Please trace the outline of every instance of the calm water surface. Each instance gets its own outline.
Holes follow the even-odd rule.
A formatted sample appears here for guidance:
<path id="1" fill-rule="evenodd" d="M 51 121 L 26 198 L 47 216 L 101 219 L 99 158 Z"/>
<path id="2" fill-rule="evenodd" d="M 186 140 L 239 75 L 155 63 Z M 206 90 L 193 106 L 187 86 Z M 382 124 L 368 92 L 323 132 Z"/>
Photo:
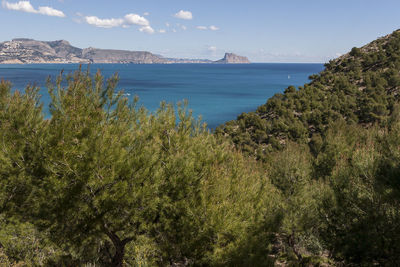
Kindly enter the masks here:
<path id="1" fill-rule="evenodd" d="M 213 128 L 225 122 L 236 118 L 240 113 L 254 110 L 275 94 L 281 92 L 290 85 L 300 86 L 307 82 L 310 75 L 320 72 L 323 68 L 323 64 L 289 64 L 267 63 L 265 64 L 234 64 L 230 65 L 214 64 L 173 64 L 169 65 L 157 64 L 144 65 L 128 64 L 92 64 L 89 69 L 94 73 L 99 69 L 106 78 L 117 72 L 121 78 L 117 89 L 123 89 L 127 96 L 132 99 L 136 94 L 139 98 L 139 103 L 152 111 L 156 110 L 162 100 L 173 103 L 187 99 L 190 107 L 196 117 L 201 115 L 203 120 L 208 124 L 209 128 Z M 50 100 L 45 83 L 49 75 L 54 79 L 63 69 L 66 74 L 78 69 L 79 65 L 71 64 L 33 64 L 31 65 L 0 65 L 0 78 L 11 81 L 14 89 L 22 89 L 28 84 L 36 84 L 41 87 L 40 91 L 45 108 L 44 112 L 49 118 L 48 105 Z"/>

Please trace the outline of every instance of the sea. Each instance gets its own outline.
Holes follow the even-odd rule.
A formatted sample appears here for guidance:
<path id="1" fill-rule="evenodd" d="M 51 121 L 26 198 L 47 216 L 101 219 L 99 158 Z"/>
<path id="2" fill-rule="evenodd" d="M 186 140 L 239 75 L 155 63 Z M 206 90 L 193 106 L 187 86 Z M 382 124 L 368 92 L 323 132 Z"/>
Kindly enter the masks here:
<path id="1" fill-rule="evenodd" d="M 264 104 L 274 94 L 283 92 L 288 86 L 292 85 L 297 87 L 309 82 L 308 76 L 321 72 L 324 68 L 323 64 L 281 63 L 256 63 L 252 64 L 99 64 L 83 65 L 82 69 L 89 69 L 94 75 L 99 69 L 104 77 L 109 77 L 117 72 L 120 78 L 117 90 L 123 90 L 125 96 L 132 100 L 137 95 L 139 99 L 139 105 L 143 106 L 152 112 L 156 111 L 162 101 L 174 104 L 184 100 L 188 100 L 188 105 L 196 118 L 200 118 L 211 130 L 228 121 L 236 119 L 240 113 L 254 111 L 260 105 Z M 50 99 L 46 86 L 46 82 L 49 75 L 53 82 L 62 70 L 64 74 L 72 73 L 80 67 L 76 64 L 33 64 L 21 65 L 8 64 L 0 66 L 0 78 L 11 82 L 14 90 L 23 90 L 28 84 L 40 86 L 41 101 L 44 105 L 45 118 L 50 118 L 49 107 Z"/>

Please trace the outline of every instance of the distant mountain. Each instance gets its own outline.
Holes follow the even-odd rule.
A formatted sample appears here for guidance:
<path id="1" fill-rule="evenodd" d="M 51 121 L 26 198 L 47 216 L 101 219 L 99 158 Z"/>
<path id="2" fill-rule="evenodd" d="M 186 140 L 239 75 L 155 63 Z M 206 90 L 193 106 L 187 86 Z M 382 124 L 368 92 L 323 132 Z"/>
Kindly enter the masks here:
<path id="1" fill-rule="evenodd" d="M 20 38 L 0 43 L 0 63 L 6 64 L 9 63 L 89 63 L 90 60 L 81 58 L 82 50 L 72 46 L 66 41 L 60 40 L 62 41 L 47 42 L 37 41 L 29 39 Z"/>
<path id="2" fill-rule="evenodd" d="M 249 63 L 247 58 L 234 55 L 235 54 L 226 54 L 224 58 L 218 61 L 213 61 L 205 59 L 187 59 L 167 58 L 144 51 L 135 51 L 89 48 L 82 49 L 72 46 L 69 42 L 64 40 L 52 41 L 39 41 L 31 39 L 20 38 L 0 43 L 0 64 L 19 64 L 42 63 L 123 63 L 146 64 L 160 64 L 183 63 Z M 245 58 L 247 62 L 241 62 Z"/>
<path id="3" fill-rule="evenodd" d="M 144 64 L 161 63 L 165 63 L 165 60 L 161 57 L 155 55 L 149 52 L 143 51 L 132 51 L 118 50 L 104 49 L 90 48 L 82 49 L 81 58 L 91 60 L 89 61 L 93 63 L 133 63 Z"/>
<path id="4" fill-rule="evenodd" d="M 215 62 L 215 63 L 232 64 L 245 64 L 250 63 L 250 62 L 247 57 L 241 56 L 231 53 L 225 53 L 225 54 L 224 58 Z"/>

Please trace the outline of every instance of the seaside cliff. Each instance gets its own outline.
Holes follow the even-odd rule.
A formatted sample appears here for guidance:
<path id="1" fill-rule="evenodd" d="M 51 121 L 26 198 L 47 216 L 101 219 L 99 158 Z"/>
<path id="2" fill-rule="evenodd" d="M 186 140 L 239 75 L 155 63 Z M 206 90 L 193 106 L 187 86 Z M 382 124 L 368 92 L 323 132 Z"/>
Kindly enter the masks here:
<path id="1" fill-rule="evenodd" d="M 50 41 L 40 41 L 24 38 L 19 38 L 0 43 L 0 64 L 11 64 L 64 63 L 122 63 L 145 64 L 162 64 L 185 63 L 220 63 L 224 64 L 235 63 L 249 63 L 248 59 L 228 52 L 223 59 L 216 61 L 205 59 L 190 59 L 168 58 L 145 51 L 134 51 L 92 48 L 92 47 L 83 49 L 72 46 L 69 42 L 64 40 Z"/>
<path id="2" fill-rule="evenodd" d="M 215 63 L 230 64 L 246 64 L 250 63 L 250 62 L 247 57 L 241 56 L 231 53 L 225 53 L 225 54 L 224 58 L 215 62 Z"/>

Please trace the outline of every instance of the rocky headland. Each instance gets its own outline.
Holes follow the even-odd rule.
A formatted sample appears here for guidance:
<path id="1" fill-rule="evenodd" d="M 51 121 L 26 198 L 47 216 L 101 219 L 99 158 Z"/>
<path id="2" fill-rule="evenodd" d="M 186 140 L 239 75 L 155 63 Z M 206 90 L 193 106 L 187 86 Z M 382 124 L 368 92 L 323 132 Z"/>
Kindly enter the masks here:
<path id="1" fill-rule="evenodd" d="M 224 58 L 217 61 L 214 63 L 231 64 L 246 64 L 250 63 L 250 62 L 247 57 L 241 56 L 231 53 L 225 53 L 225 54 Z"/>
<path id="2" fill-rule="evenodd" d="M 51 41 L 39 41 L 31 39 L 21 38 L 11 40 L 0 43 L 0 64 L 11 64 L 64 63 L 122 63 L 145 64 L 162 64 L 185 63 L 218 63 L 222 64 L 239 63 L 250 63 L 247 58 L 230 53 L 226 53 L 224 58 L 217 61 L 213 61 L 206 59 L 190 59 L 168 58 L 145 51 L 135 51 L 89 48 L 82 49 L 71 45 L 68 41 L 63 40 Z"/>

